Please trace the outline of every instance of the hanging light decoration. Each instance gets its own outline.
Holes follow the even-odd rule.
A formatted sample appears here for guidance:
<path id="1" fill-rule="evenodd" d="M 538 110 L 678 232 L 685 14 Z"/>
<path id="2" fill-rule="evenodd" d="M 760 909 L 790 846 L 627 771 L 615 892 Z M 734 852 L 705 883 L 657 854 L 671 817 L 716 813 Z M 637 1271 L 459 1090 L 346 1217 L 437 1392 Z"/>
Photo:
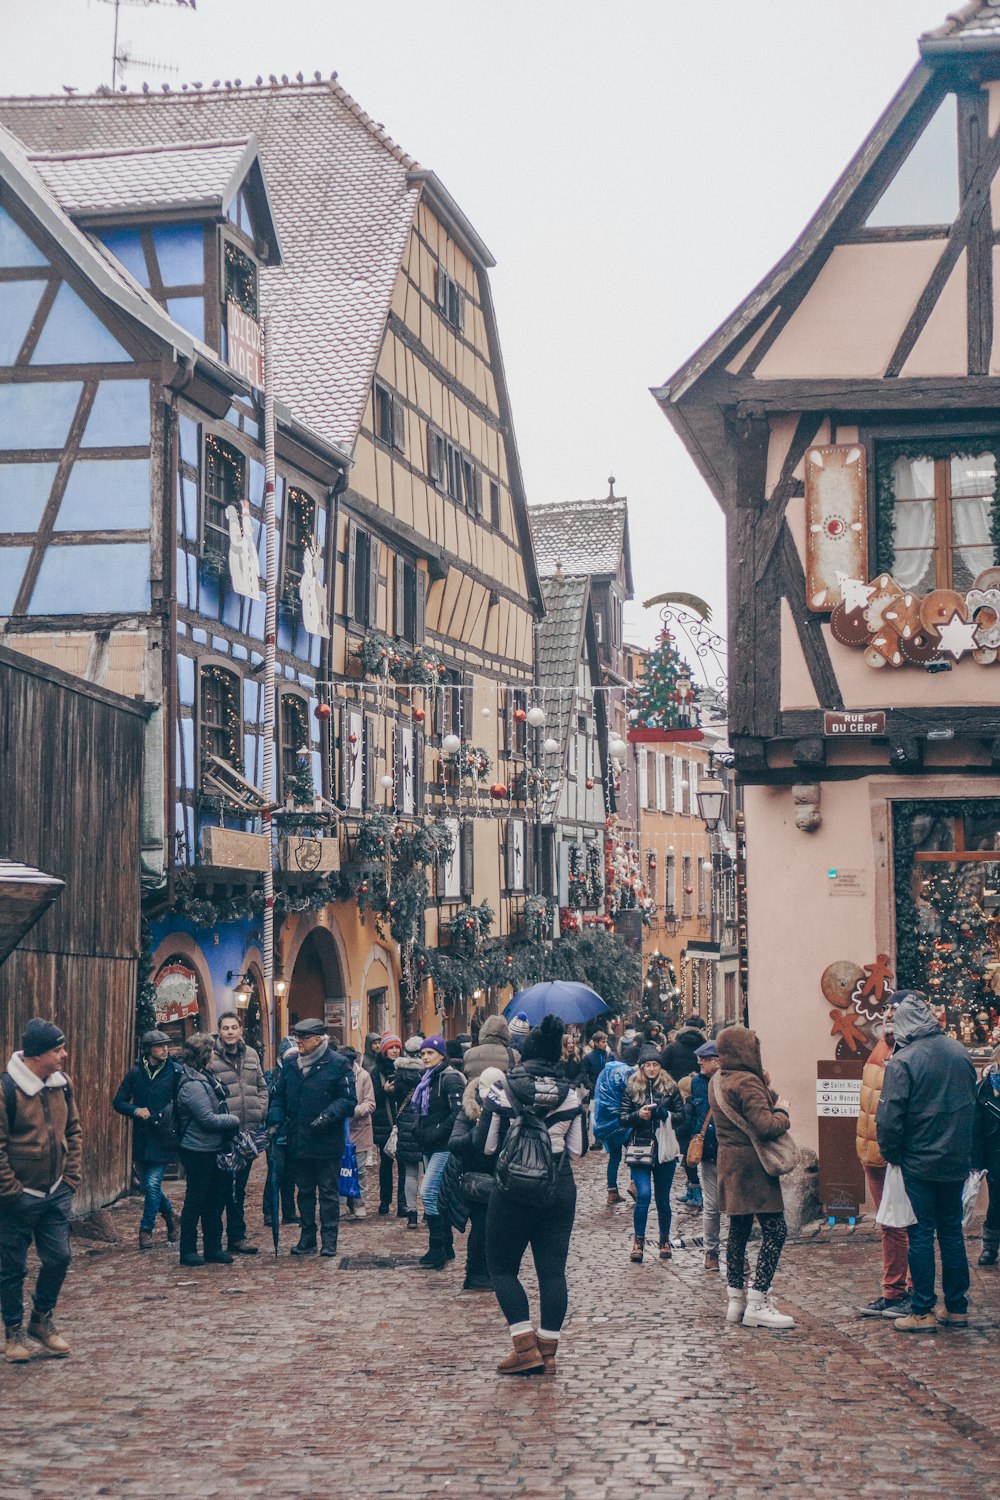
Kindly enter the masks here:
<path id="1" fill-rule="evenodd" d="M 487 706 L 483 706 L 480 711 L 483 718 L 489 718 L 491 715 L 491 709 Z"/>
<path id="2" fill-rule="evenodd" d="M 545 722 L 545 711 L 539 706 L 536 705 L 529 708 L 526 715 L 528 724 L 534 728 L 540 728 Z"/>
<path id="3" fill-rule="evenodd" d="M 443 737 L 441 747 L 443 752 L 448 755 L 452 755 L 457 754 L 461 747 L 461 741 L 459 735 L 450 732 Z"/>
<path id="4" fill-rule="evenodd" d="M 545 754 L 553 754 L 557 752 L 559 748 L 558 740 L 550 736 L 543 740 L 542 749 Z"/>
<path id="5" fill-rule="evenodd" d="M 393 778 L 389 773 L 381 775 L 380 780 L 380 785 L 383 789 L 390 790 L 393 786 Z"/>
<path id="6" fill-rule="evenodd" d="M 627 744 L 620 734 L 614 733 L 611 738 L 609 745 L 609 753 L 615 760 L 623 760 L 627 753 Z"/>

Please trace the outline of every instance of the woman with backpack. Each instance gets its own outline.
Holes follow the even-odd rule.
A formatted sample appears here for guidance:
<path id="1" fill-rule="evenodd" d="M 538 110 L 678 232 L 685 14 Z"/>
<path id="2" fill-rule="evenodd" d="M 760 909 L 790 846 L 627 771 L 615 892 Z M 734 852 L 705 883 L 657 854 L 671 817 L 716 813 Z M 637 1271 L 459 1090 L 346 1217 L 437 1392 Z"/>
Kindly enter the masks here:
<path id="1" fill-rule="evenodd" d="M 232 1264 L 233 1258 L 222 1246 L 223 1213 L 230 1194 L 231 1177 L 217 1166 L 217 1154 L 225 1149 L 240 1127 L 240 1119 L 226 1110 L 227 1088 L 210 1070 L 216 1039 L 209 1033 L 195 1033 L 184 1043 L 182 1075 L 177 1092 L 175 1111 L 180 1135 L 179 1157 L 186 1173 L 186 1193 L 180 1221 L 180 1264 L 190 1266 L 214 1263 Z M 202 1225 L 204 1256 L 197 1254 L 198 1223 Z"/>
<path id="2" fill-rule="evenodd" d="M 635 1192 L 633 1219 L 634 1238 L 630 1254 L 631 1262 L 641 1263 L 644 1255 L 646 1229 L 651 1198 L 655 1198 L 659 1232 L 659 1259 L 665 1261 L 671 1258 L 670 1234 L 671 1218 L 670 1194 L 680 1150 L 675 1129 L 683 1117 L 683 1101 L 677 1086 L 663 1068 L 660 1048 L 652 1041 L 640 1047 L 638 1066 L 629 1078 L 621 1104 L 620 1123 L 629 1133 L 624 1148 L 624 1159 L 630 1171 Z"/>
<path id="3" fill-rule="evenodd" d="M 520 1061 L 488 1095 L 473 1134 L 474 1147 L 496 1160 L 496 1183 L 486 1212 L 486 1260 L 495 1295 L 509 1328 L 514 1350 L 495 1367 L 503 1375 L 553 1374 L 560 1331 L 566 1315 L 568 1296 L 565 1270 L 576 1207 L 576 1190 L 570 1160 L 583 1154 L 586 1144 L 579 1094 L 561 1074 L 563 1023 L 548 1015 L 524 1040 Z M 518 1275 L 523 1257 L 530 1244 L 539 1285 L 540 1313 L 537 1336 L 532 1326 L 527 1296 Z"/>

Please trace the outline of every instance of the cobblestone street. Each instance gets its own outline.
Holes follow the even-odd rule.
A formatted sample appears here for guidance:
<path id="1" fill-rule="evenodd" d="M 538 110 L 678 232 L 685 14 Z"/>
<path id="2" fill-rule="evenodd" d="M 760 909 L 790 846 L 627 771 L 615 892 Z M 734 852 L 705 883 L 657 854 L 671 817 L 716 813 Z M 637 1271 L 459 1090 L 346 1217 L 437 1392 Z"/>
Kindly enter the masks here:
<path id="1" fill-rule="evenodd" d="M 509 1496 L 524 1500 L 615 1500 L 636 1490 L 678 1496 L 979 1496 L 993 1493 L 1000 1275 L 974 1269 L 970 1331 L 919 1338 L 901 1336 L 887 1323 L 856 1319 L 856 1306 L 877 1294 L 878 1245 L 865 1236 L 791 1244 L 784 1254 L 776 1296 L 798 1319 L 795 1330 L 780 1334 L 726 1327 L 722 1320 L 724 1293 L 696 1248 L 677 1250 L 671 1266 L 628 1264 L 629 1211 L 603 1207 L 603 1158 L 593 1155 L 579 1168 L 580 1204 L 571 1255 L 571 1308 L 555 1380 L 501 1380 L 492 1367 L 509 1346 L 492 1297 L 460 1293 L 461 1258 L 443 1274 L 421 1272 L 412 1265 L 424 1242 L 395 1219 L 372 1219 L 341 1231 L 342 1262 L 296 1261 L 286 1255 L 296 1230 L 284 1228 L 280 1261 L 265 1255 L 183 1273 L 172 1250 L 134 1251 L 137 1200 L 114 1215 L 129 1245 L 89 1252 L 80 1240 L 58 1321 L 73 1345 L 73 1358 L 61 1363 L 37 1352 L 27 1368 L 0 1366 L 1 1497 L 272 1497 Z M 676 1232 L 698 1231 L 701 1216 L 678 1210 Z"/>

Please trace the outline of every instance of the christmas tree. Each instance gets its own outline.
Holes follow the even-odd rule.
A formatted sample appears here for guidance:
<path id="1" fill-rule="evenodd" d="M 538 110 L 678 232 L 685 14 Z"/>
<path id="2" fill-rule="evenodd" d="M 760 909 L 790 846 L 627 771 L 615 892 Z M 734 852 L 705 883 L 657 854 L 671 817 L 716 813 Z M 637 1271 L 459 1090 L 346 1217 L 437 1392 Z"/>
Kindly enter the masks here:
<path id="1" fill-rule="evenodd" d="M 982 874 L 976 867 L 953 868 L 943 865 L 932 872 L 925 865 L 918 904 L 919 932 L 917 948 L 923 970 L 916 978 L 917 987 L 924 988 L 932 1002 L 947 1006 L 949 1023 L 954 1024 L 963 1013 L 967 1016 L 981 1010 L 992 997 L 988 993 L 985 981 L 986 966 L 992 954 L 991 934 L 993 923 L 980 901 Z"/>
<path id="2" fill-rule="evenodd" d="M 646 658 L 643 677 L 639 681 L 636 701 L 637 717 L 634 723 L 641 728 L 670 729 L 694 727 L 697 723 L 697 712 L 691 680 L 691 671 L 680 655 L 669 632 L 663 629 L 658 638 L 657 645 Z"/>

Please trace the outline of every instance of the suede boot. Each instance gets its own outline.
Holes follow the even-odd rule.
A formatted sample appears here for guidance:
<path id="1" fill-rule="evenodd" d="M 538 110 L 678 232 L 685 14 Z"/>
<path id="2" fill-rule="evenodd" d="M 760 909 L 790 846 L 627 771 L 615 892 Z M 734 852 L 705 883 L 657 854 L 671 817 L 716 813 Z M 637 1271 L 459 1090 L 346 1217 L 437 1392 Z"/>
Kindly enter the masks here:
<path id="1" fill-rule="evenodd" d="M 545 1365 L 534 1331 L 512 1336 L 513 1352 L 495 1366 L 498 1373 L 505 1375 L 532 1375 L 544 1373 Z"/>
<path id="2" fill-rule="evenodd" d="M 642 1263 L 644 1253 L 645 1237 L 637 1235 L 634 1237 L 629 1259 L 634 1263 Z"/>
<path id="3" fill-rule="evenodd" d="M 21 1325 L 5 1327 L 5 1344 L 4 1357 L 7 1362 L 16 1363 L 24 1363 L 29 1361 L 31 1356 L 26 1340 L 26 1336 Z"/>
<path id="4" fill-rule="evenodd" d="M 543 1356 L 544 1366 L 544 1375 L 549 1376 L 556 1374 L 556 1356 L 558 1348 L 558 1340 L 546 1339 L 538 1335 L 536 1342 L 539 1352 Z"/>
<path id="5" fill-rule="evenodd" d="M 68 1356 L 70 1352 L 69 1345 L 56 1330 L 50 1312 L 44 1313 L 34 1309 L 30 1318 L 27 1331 L 28 1337 L 37 1340 L 53 1356 L 61 1358 Z"/>
<path id="6" fill-rule="evenodd" d="M 153 1232 L 149 1230 L 139 1229 L 138 1246 L 140 1251 L 150 1250 L 153 1246 Z"/>
<path id="7" fill-rule="evenodd" d="M 178 1242 L 179 1232 L 177 1220 L 172 1210 L 164 1209 L 160 1208 L 166 1226 L 168 1243 L 174 1243 Z"/>
<path id="8" fill-rule="evenodd" d="M 443 1223 L 439 1215 L 427 1215 L 429 1238 L 429 1247 L 427 1252 L 419 1259 L 418 1264 L 425 1269 L 439 1270 L 444 1268 L 447 1263 L 447 1257 L 443 1229 Z"/>

